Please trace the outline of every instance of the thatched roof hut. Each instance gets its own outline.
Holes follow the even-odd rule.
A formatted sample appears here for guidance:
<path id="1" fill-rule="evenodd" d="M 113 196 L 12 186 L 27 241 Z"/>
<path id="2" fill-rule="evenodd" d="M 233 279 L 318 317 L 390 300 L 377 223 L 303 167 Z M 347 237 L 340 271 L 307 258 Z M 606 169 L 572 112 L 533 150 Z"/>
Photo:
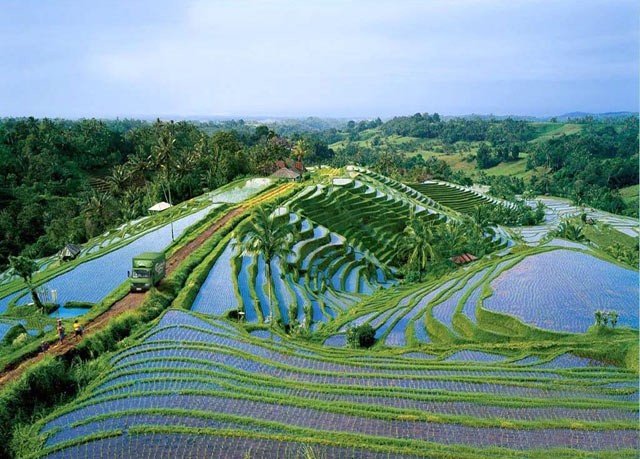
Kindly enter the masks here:
<path id="1" fill-rule="evenodd" d="M 61 261 L 66 261 L 70 260 L 75 259 L 82 250 L 82 246 L 77 244 L 68 244 L 58 252 L 58 256 Z"/>
<path id="2" fill-rule="evenodd" d="M 467 253 L 452 257 L 451 260 L 454 263 L 458 265 L 464 264 L 477 260 L 477 257 L 472 254 L 468 253 Z"/>
<path id="3" fill-rule="evenodd" d="M 166 210 L 167 209 L 172 206 L 168 203 L 164 202 L 160 202 L 156 204 L 148 209 L 149 211 L 153 211 L 157 212 Z"/>
<path id="4" fill-rule="evenodd" d="M 272 177 L 277 178 L 287 179 L 294 180 L 300 178 L 300 174 L 287 168 L 281 168 L 272 174 Z"/>

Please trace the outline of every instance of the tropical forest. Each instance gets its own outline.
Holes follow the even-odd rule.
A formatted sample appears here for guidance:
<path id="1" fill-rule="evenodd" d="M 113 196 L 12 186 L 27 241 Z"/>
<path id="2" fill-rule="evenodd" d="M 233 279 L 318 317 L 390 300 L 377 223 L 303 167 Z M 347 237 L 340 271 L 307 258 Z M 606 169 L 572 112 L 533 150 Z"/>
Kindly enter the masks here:
<path id="1" fill-rule="evenodd" d="M 639 119 L 635 113 L 547 117 L 449 116 L 426 112 L 385 118 L 171 119 L 5 117 L 0 119 L 0 434 L 0 458 L 220 457 L 246 458 L 637 458 L 640 446 L 638 373 Z"/>

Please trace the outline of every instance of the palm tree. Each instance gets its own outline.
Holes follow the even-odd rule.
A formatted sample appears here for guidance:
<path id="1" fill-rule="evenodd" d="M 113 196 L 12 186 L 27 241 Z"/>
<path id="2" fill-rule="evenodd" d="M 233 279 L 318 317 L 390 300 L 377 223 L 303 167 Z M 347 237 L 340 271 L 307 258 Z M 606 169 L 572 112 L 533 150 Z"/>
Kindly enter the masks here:
<path id="1" fill-rule="evenodd" d="M 126 164 L 131 172 L 131 176 L 146 182 L 146 175 L 148 171 L 152 168 L 151 159 L 144 151 L 139 151 L 129 156 Z"/>
<path id="2" fill-rule="evenodd" d="M 305 140 L 301 139 L 296 142 L 293 147 L 291 151 L 294 157 L 301 163 L 302 159 L 310 149 L 308 144 Z"/>
<path id="3" fill-rule="evenodd" d="M 404 230 L 404 237 L 401 242 L 398 253 L 407 258 L 407 262 L 409 266 L 417 269 L 419 273 L 419 280 L 422 280 L 422 274 L 427 268 L 429 262 L 435 258 L 435 253 L 432 245 L 433 235 L 431 225 L 414 216 Z"/>
<path id="4" fill-rule="evenodd" d="M 262 256 L 265 264 L 270 312 L 270 317 L 272 317 L 273 312 L 272 303 L 271 274 L 270 263 L 276 257 L 285 262 L 287 257 L 291 252 L 291 245 L 293 241 L 293 228 L 289 223 L 285 223 L 281 220 L 275 219 L 273 214 L 270 210 L 260 206 L 255 209 L 251 217 L 249 229 L 240 237 L 238 237 L 241 255 Z"/>
<path id="5" fill-rule="evenodd" d="M 11 267 L 16 274 L 24 280 L 30 292 L 35 305 L 44 314 L 45 310 L 43 305 L 32 282 L 33 275 L 38 269 L 36 262 L 32 259 L 25 256 L 10 256 L 9 259 Z"/>
<path id="6" fill-rule="evenodd" d="M 583 233 L 583 228 L 581 225 L 573 224 L 568 220 L 564 219 L 559 225 L 555 233 L 559 237 L 578 242 L 582 241 L 585 237 Z"/>
<path id="7" fill-rule="evenodd" d="M 438 226 L 435 236 L 440 243 L 438 245 L 440 249 L 439 252 L 443 257 L 448 257 L 456 255 L 465 245 L 467 241 L 466 229 L 464 223 L 452 220 Z"/>
<path id="8" fill-rule="evenodd" d="M 172 205 L 170 177 L 174 161 L 173 155 L 174 151 L 175 138 L 171 129 L 165 123 L 157 122 L 157 128 L 158 132 L 156 142 L 152 147 L 152 157 L 156 165 L 162 172 L 162 181 L 165 186 L 165 197 L 170 205 Z M 172 240 L 174 240 L 173 219 L 171 219 L 171 232 Z"/>
<path id="9" fill-rule="evenodd" d="M 126 164 L 124 165 L 117 164 L 112 168 L 111 175 L 106 178 L 107 183 L 108 182 L 110 190 L 114 195 L 118 195 L 122 193 L 126 188 L 130 180 L 132 175 L 131 170 Z"/>
<path id="10" fill-rule="evenodd" d="M 115 212 L 113 205 L 112 198 L 109 193 L 99 193 L 95 192 L 91 195 L 90 195 L 85 203 L 83 212 L 85 219 L 85 229 L 89 238 L 98 234 L 113 220 Z"/>

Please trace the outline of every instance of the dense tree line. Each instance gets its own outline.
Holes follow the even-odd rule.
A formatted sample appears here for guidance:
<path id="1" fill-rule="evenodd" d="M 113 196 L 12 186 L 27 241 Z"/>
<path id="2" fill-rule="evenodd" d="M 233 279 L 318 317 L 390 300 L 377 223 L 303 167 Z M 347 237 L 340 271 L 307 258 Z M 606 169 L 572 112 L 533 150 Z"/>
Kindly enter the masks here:
<path id="1" fill-rule="evenodd" d="M 589 120 L 580 134 L 566 135 L 535 144 L 529 153 L 526 164 L 529 169 L 534 169 L 530 185 L 532 189 L 539 193 L 546 193 L 570 197 L 578 204 L 596 207 L 607 211 L 637 215 L 638 209 L 626 209 L 618 189 L 639 183 L 638 164 L 638 117 L 631 117 L 617 122 L 602 122 Z"/>
<path id="2" fill-rule="evenodd" d="M 356 164 L 370 168 L 375 171 L 402 181 L 409 182 L 422 181 L 428 179 L 437 179 L 465 185 L 472 185 L 471 179 L 462 171 L 454 170 L 443 160 L 433 157 L 425 158 L 420 154 L 409 156 L 405 155 L 392 145 L 385 145 L 381 148 L 373 148 L 358 146 L 354 143 L 348 143 L 343 149 L 337 149 L 330 164 L 336 167 L 343 167 L 349 164 Z"/>
<path id="3" fill-rule="evenodd" d="M 213 129 L 208 124 L 185 122 L 148 122 L 129 120 L 101 121 L 92 119 L 75 121 L 26 118 L 0 120 L 0 267 L 7 267 L 9 256 L 22 253 L 34 258 L 54 253 L 67 243 L 81 243 L 111 227 L 146 214 L 149 207 L 161 200 L 176 203 L 223 185 L 237 177 L 249 174 L 270 174 L 276 161 L 294 156 L 308 163 L 331 160 L 333 153 L 319 137 L 311 133 L 298 134 L 292 139 L 279 136 L 267 126 L 249 127 L 243 122 L 234 122 L 240 131 Z"/>
<path id="4" fill-rule="evenodd" d="M 638 184 L 638 117 L 603 119 L 586 118 L 573 121 L 581 128 L 577 133 L 546 138 L 537 138 L 548 126 L 520 120 L 483 118 L 464 118 L 444 120 L 436 113 L 432 115 L 416 113 L 412 116 L 394 118 L 386 122 L 374 121 L 349 122 L 340 140 L 346 140 L 345 146 L 336 152 L 333 165 L 340 166 L 354 162 L 398 178 L 404 175 L 414 178 L 430 176 L 467 185 L 471 181 L 461 172 L 452 170 L 444 162 L 436 160 L 424 160 L 420 154 L 411 156 L 403 154 L 425 148 L 446 153 L 469 153 L 463 157 L 481 170 L 480 181 L 492 185 L 492 193 L 504 198 L 530 190 L 536 193 L 569 197 L 578 205 L 588 205 L 612 212 L 638 216 L 637 207 L 627 208 L 618 190 L 623 187 Z M 518 160 L 524 154 L 527 158 L 527 168 L 532 171 L 531 180 L 526 183 L 521 180 L 507 183 L 507 179 L 490 184 L 483 170 L 505 162 Z M 392 135 L 402 136 L 391 141 L 387 137 Z M 472 146 L 477 146 L 476 153 L 472 154 Z"/>
<path id="5" fill-rule="evenodd" d="M 496 145 L 509 145 L 529 141 L 536 135 L 529 122 L 510 119 L 502 120 L 475 118 L 459 118 L 443 121 L 438 113 L 430 115 L 417 113 L 409 117 L 396 117 L 388 121 L 381 126 L 382 132 L 387 135 L 394 135 L 422 138 L 440 139 L 444 142 L 451 144 L 460 141 L 486 141 Z"/>

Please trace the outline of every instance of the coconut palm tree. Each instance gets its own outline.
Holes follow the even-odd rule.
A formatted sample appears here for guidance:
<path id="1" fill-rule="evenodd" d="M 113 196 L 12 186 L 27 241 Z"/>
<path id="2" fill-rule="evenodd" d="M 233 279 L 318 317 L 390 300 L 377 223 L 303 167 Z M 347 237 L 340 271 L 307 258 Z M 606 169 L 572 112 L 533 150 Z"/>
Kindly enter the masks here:
<path id="1" fill-rule="evenodd" d="M 161 177 L 165 187 L 164 191 L 165 197 L 170 205 L 172 205 L 171 186 L 170 177 L 174 167 L 174 150 L 175 138 L 173 132 L 169 126 L 161 122 L 157 122 L 157 137 L 156 142 L 151 149 L 153 160 L 162 173 Z M 173 218 L 171 221 L 171 232 L 172 240 L 174 240 Z"/>
<path id="2" fill-rule="evenodd" d="M 582 225 L 574 224 L 568 220 L 564 219 L 559 225 L 556 231 L 556 235 L 562 238 L 570 240 L 579 242 L 585 239 Z"/>
<path id="3" fill-rule="evenodd" d="M 24 280 L 31 294 L 35 306 L 44 314 L 45 310 L 43 305 L 32 282 L 33 275 L 38 269 L 36 262 L 32 259 L 25 256 L 10 256 L 9 259 L 11 267 L 16 274 Z"/>
<path id="4" fill-rule="evenodd" d="M 452 220 L 438 226 L 434 235 L 437 241 L 439 241 L 438 248 L 438 252 L 444 259 L 458 254 L 463 248 L 467 242 L 467 237 L 465 224 L 459 221 Z"/>
<path id="5" fill-rule="evenodd" d="M 107 183 L 108 182 L 110 191 L 115 195 L 119 195 L 124 192 L 132 177 L 132 172 L 130 168 L 125 164 L 124 165 L 116 164 L 111 171 L 111 175 L 106 178 Z"/>
<path id="6" fill-rule="evenodd" d="M 100 233 L 114 219 L 115 215 L 114 203 L 110 194 L 108 193 L 99 193 L 95 192 L 88 197 L 85 203 L 83 211 L 85 222 L 85 228 L 88 237 L 92 237 Z"/>
<path id="7" fill-rule="evenodd" d="M 282 261 L 286 261 L 287 256 L 291 253 L 291 247 L 293 240 L 293 228 L 289 223 L 285 223 L 282 219 L 275 219 L 272 211 L 261 206 L 256 208 L 252 214 L 248 230 L 236 239 L 240 241 L 239 245 L 242 256 L 246 255 L 257 256 L 262 255 L 265 265 L 268 288 L 268 295 L 270 311 L 270 317 L 273 313 L 272 302 L 271 273 L 270 265 L 273 258 L 278 258 Z"/>
<path id="8" fill-rule="evenodd" d="M 409 266 L 418 270 L 419 274 L 419 280 L 422 280 L 422 273 L 427 269 L 429 262 L 435 258 L 435 253 L 432 244 L 433 234 L 431 225 L 417 217 L 413 217 L 405 228 L 398 252 L 401 257 L 406 257 Z"/>
<path id="9" fill-rule="evenodd" d="M 301 139 L 296 142 L 293 147 L 291 151 L 293 156 L 297 159 L 297 161 L 301 162 L 303 157 L 305 156 L 310 149 L 310 148 L 308 144 L 305 140 Z"/>

